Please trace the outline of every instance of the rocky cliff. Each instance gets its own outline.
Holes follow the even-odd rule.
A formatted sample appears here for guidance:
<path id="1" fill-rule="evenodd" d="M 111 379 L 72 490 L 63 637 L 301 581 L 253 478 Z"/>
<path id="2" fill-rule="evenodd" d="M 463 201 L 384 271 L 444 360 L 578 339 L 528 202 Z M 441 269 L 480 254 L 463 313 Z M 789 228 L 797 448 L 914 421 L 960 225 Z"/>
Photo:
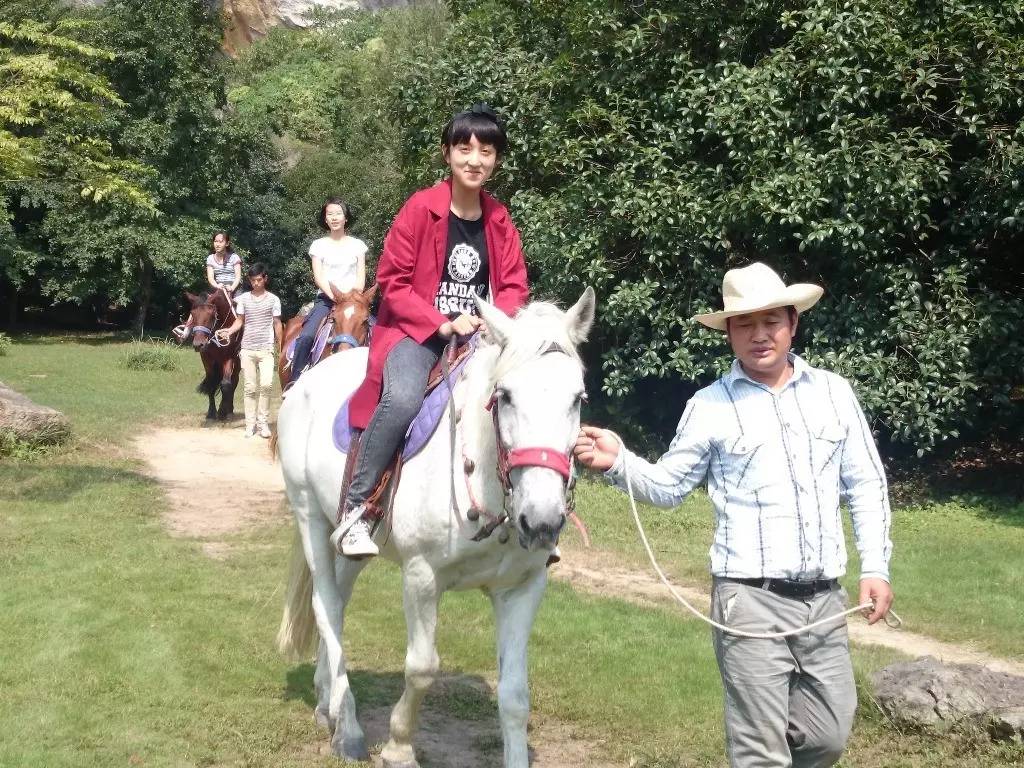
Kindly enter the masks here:
<path id="1" fill-rule="evenodd" d="M 232 53 L 246 46 L 254 40 L 263 37 L 271 27 L 281 24 L 298 27 L 309 26 L 311 12 L 318 8 L 330 10 L 362 8 L 368 10 L 413 5 L 417 0 L 222 0 L 222 5 L 227 21 L 225 40 L 225 49 Z"/>
<path id="2" fill-rule="evenodd" d="M 281 24 L 296 27 L 309 26 L 311 12 L 318 8 L 330 10 L 361 8 L 367 10 L 406 6 L 436 1 L 432 0 L 208 0 L 211 4 L 221 7 L 227 21 L 224 46 L 229 53 L 234 53 L 250 44 L 254 40 L 263 37 L 271 27 Z M 101 5 L 105 0 L 71 0 L 76 4 L 86 6 Z"/>

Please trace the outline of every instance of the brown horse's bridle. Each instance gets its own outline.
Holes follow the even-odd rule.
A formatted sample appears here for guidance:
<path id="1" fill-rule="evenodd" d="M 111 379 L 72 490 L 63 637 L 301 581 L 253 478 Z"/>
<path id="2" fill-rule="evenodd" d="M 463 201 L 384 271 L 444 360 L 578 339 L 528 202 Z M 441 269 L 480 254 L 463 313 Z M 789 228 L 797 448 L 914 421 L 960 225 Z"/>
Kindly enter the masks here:
<path id="1" fill-rule="evenodd" d="M 191 326 L 192 332 L 201 332 L 206 333 L 210 341 L 217 347 L 223 348 L 232 342 L 224 342 L 219 339 L 216 334 L 220 322 L 219 317 L 219 312 L 216 303 L 209 301 L 203 306 L 212 307 L 214 315 L 213 329 L 198 324 Z M 228 305 L 233 315 L 235 314 L 226 290 L 222 286 L 221 289 L 228 301 Z M 227 324 L 226 321 L 222 329 Z"/>

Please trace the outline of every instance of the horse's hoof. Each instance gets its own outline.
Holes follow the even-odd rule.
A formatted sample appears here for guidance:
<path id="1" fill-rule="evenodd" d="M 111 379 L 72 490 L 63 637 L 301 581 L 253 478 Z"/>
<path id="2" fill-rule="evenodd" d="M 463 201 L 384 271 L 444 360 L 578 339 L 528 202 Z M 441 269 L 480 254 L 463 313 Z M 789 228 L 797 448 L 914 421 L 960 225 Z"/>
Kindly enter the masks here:
<path id="1" fill-rule="evenodd" d="M 314 718 L 316 725 L 329 731 L 333 731 L 333 726 L 328 711 L 324 709 L 317 708 L 314 713 Z"/>
<path id="2" fill-rule="evenodd" d="M 386 759 L 382 759 L 382 768 L 420 768 L 419 763 L 415 761 L 409 762 L 394 762 Z"/>
<path id="3" fill-rule="evenodd" d="M 208 413 L 206 416 L 206 420 L 210 421 L 218 419 L 216 413 Z"/>
<path id="4" fill-rule="evenodd" d="M 370 756 L 364 735 L 340 740 L 332 743 L 332 751 L 335 756 L 350 760 L 361 761 L 369 761 Z"/>

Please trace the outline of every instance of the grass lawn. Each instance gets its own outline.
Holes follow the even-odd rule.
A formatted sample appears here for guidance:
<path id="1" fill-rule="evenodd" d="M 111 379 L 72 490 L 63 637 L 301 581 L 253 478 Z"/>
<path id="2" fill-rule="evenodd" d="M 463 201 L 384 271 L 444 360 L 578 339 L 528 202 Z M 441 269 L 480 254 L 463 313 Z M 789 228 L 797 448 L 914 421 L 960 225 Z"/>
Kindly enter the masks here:
<path id="1" fill-rule="evenodd" d="M 329 766 L 339 762 L 317 755 L 310 745 L 324 742 L 312 723 L 312 666 L 286 663 L 272 649 L 279 615 L 290 529 L 254 530 L 228 560 L 210 560 L 191 542 L 166 536 L 159 521 L 165 499 L 123 447 L 126 437 L 147 424 L 200 423 L 204 404 L 194 390 L 199 365 L 184 350 L 185 371 L 155 373 L 127 371 L 118 365 L 121 343 L 46 339 L 17 344 L 0 362 L 0 379 L 41 402 L 67 411 L 79 436 L 68 449 L 32 460 L 0 462 L 0 667 L 0 766 Z M 536 716 L 571 723 L 577 732 L 604 744 L 610 755 L 636 767 L 722 766 L 721 694 L 707 631 L 669 609 L 650 609 L 576 593 L 556 583 L 542 605 L 530 650 L 532 700 Z M 362 576 L 349 616 L 346 635 L 356 696 L 363 708 L 393 703 L 401 686 L 405 634 L 396 567 L 378 562 Z M 981 746 L 967 736 L 943 740 L 893 732 L 880 721 L 863 686 L 861 712 L 844 766 L 966 766 L 984 768 L 1024 763 L 1024 748 Z M 493 622 L 486 599 L 472 592 L 445 596 L 438 641 L 445 672 L 494 680 Z M 622 501 L 594 484 L 582 488 L 580 503 L 600 546 L 634 546 L 614 505 Z M 697 502 L 691 513 L 663 517 L 667 531 L 691 519 L 675 572 L 700 577 L 707 532 Z M 494 699 L 466 688 L 433 693 L 435 704 L 456 717 L 495 719 Z M 887 651 L 856 651 L 858 679 L 894 659 Z"/>
<path id="2" fill-rule="evenodd" d="M 891 573 L 897 598 L 896 609 L 910 631 L 964 644 L 1024 662 L 1024 531 L 1024 503 L 974 497 L 970 499 L 947 499 L 925 505 L 893 509 L 892 539 L 894 543 Z M 704 492 L 696 492 L 675 510 L 664 510 L 641 505 L 641 519 L 662 567 L 676 578 L 697 585 L 708 586 L 708 551 L 712 537 L 713 512 Z M 577 490 L 577 506 L 590 531 L 595 548 L 613 551 L 623 562 L 650 569 L 635 529 L 626 495 L 598 481 L 582 481 Z M 848 524 L 847 546 L 851 559 L 845 584 L 855 600 L 859 565 Z"/>

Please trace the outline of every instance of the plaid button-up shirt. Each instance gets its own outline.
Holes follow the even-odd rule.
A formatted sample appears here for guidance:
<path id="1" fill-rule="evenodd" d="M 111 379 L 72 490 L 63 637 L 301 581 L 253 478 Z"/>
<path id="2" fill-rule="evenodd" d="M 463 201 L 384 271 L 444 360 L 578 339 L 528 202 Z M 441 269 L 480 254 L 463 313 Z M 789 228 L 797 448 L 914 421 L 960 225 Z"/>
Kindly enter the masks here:
<path id="1" fill-rule="evenodd" d="M 793 375 L 778 393 L 746 376 L 737 360 L 728 374 L 695 394 L 687 404 L 668 451 L 654 465 L 623 448 L 606 478 L 624 490 L 627 467 L 635 496 L 659 507 L 674 507 L 705 480 L 716 518 L 714 541 L 710 551 L 712 575 L 725 577 L 811 579 L 840 577 L 845 573 L 847 557 L 840 511 L 841 498 L 848 502 L 856 545 L 861 557 L 861 577 L 889 578 L 891 516 L 885 475 L 869 428 L 849 383 L 837 374 L 813 368 L 792 353 Z"/>

